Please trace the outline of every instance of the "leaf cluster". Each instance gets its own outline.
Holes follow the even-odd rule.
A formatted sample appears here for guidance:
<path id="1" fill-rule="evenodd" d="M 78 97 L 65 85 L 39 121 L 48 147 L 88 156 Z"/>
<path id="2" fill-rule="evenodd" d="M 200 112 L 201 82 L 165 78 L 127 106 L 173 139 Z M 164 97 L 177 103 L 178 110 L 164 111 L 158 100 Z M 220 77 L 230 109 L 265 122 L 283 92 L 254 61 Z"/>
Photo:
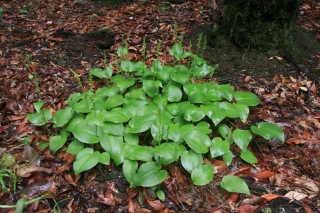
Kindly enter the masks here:
<path id="1" fill-rule="evenodd" d="M 90 70 L 90 75 L 107 80 L 109 86 L 100 88 L 95 91 L 91 89 L 83 93 L 73 93 L 68 99 L 69 106 L 58 111 L 52 118 L 55 128 L 60 128 L 60 134 L 50 137 L 50 148 L 55 154 L 69 139 L 73 140 L 68 144 L 67 152 L 77 155 L 73 167 L 76 175 L 90 169 L 99 163 L 108 165 L 111 159 L 117 165 L 122 165 L 124 175 L 131 187 L 154 187 L 164 181 L 168 175 L 163 166 L 179 161 L 185 170 L 190 173 L 194 185 L 205 185 L 213 179 L 214 169 L 211 164 L 204 164 L 204 154 L 213 158 L 222 157 L 227 166 L 231 163 L 233 156 L 230 150 L 230 145 L 234 143 L 241 149 L 241 158 L 248 163 L 256 163 L 257 159 L 247 148 L 252 138 L 252 132 L 268 139 L 276 138 L 284 142 L 284 136 L 282 130 L 275 124 L 262 122 L 248 130 L 234 129 L 229 128 L 223 121 L 229 118 L 233 119 L 237 118 L 244 122 L 248 119 L 249 107 L 258 105 L 260 101 L 256 95 L 249 92 L 235 91 L 230 84 L 220 85 L 214 82 L 207 82 L 197 83 L 195 79 L 201 79 L 207 75 L 212 75 L 214 71 L 203 59 L 190 52 L 185 52 L 180 44 L 175 44 L 169 52 L 178 62 L 182 59 L 189 58 L 189 67 L 179 64 L 172 66 L 163 65 L 158 59 L 148 68 L 144 62 L 132 62 L 123 58 L 128 52 L 127 47 L 119 47 L 117 53 L 121 60 L 119 66 L 121 72 L 113 76 L 113 67 L 109 66 L 104 69 L 96 68 Z M 221 181 L 221 186 L 228 190 L 249 194 L 248 188 L 242 179 L 234 176 L 227 176 Z M 45 110 L 41 110 L 36 104 L 37 113 L 28 115 L 29 120 L 38 125 L 43 125 L 50 117 Z M 158 195 L 164 194 L 159 191 Z"/>

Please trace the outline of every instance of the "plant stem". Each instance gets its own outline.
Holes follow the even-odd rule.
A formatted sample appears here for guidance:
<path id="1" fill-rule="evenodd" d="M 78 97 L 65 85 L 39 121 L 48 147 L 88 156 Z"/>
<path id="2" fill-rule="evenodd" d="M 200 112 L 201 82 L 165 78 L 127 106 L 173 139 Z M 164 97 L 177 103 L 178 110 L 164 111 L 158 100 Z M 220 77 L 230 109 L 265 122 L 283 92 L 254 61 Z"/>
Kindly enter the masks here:
<path id="1" fill-rule="evenodd" d="M 47 193 L 41 196 L 25 202 L 25 206 L 26 206 L 40 200 L 45 198 L 46 197 L 50 194 L 52 193 L 50 192 L 48 193 Z M 0 205 L 0 208 L 14 208 L 17 206 L 15 205 Z"/>

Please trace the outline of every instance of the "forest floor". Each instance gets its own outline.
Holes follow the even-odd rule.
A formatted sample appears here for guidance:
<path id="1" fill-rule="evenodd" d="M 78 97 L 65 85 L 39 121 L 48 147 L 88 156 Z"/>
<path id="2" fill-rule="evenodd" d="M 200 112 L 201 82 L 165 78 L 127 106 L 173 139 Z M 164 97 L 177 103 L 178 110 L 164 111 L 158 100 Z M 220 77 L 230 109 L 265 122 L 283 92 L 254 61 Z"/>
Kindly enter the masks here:
<path id="1" fill-rule="evenodd" d="M 30 200 L 53 191 L 49 196 L 26 207 L 26 212 L 51 212 L 55 206 L 60 208 L 60 212 L 252 212 L 320 212 L 320 101 L 319 92 L 320 50 L 320 3 L 316 0 L 305 0 L 301 7 L 294 35 L 298 50 L 295 59 L 304 72 L 299 72 L 279 55 L 269 52 L 263 53 L 251 49 L 241 50 L 222 37 L 212 44 L 210 34 L 212 27 L 209 1 L 201 0 L 191 0 L 175 4 L 162 1 L 143 1 L 113 6 L 97 1 L 82 1 L 26 0 L 16 1 L 0 0 L 0 47 L 0 158 L 6 153 L 12 154 L 17 164 L 10 167 L 0 166 L 0 190 L 0 205 L 14 205 L 23 194 Z M 42 98 L 45 103 L 45 108 L 55 112 L 67 105 L 66 101 L 69 95 L 81 90 L 72 70 L 80 76 L 84 86 L 89 89 L 88 72 L 89 67 L 104 67 L 104 52 L 108 60 L 107 64 L 116 65 L 116 50 L 125 40 L 128 44 L 130 61 L 142 60 L 143 56 L 141 52 L 144 36 L 146 40 L 146 64 L 151 65 L 158 53 L 157 46 L 160 41 L 159 60 L 164 64 L 172 64 L 173 60 L 168 51 L 175 42 L 174 37 L 175 31 L 183 41 L 183 46 L 187 51 L 192 40 L 192 50 L 207 60 L 213 66 L 219 63 L 212 80 L 221 83 L 231 83 L 236 90 L 252 91 L 260 97 L 261 105 L 251 108 L 250 122 L 256 122 L 256 119 L 276 123 L 286 132 L 286 142 L 283 144 L 253 141 L 249 147 L 258 159 L 258 164 L 249 165 L 236 156 L 228 168 L 221 159 L 207 159 L 215 167 L 215 177 L 207 186 L 192 186 L 190 179 L 183 169 L 177 165 L 168 166 L 169 176 L 162 186 L 166 195 L 165 201 L 158 200 L 151 189 L 143 188 L 130 189 L 120 169 L 114 166 L 104 167 L 98 166 L 77 176 L 73 174 L 72 164 L 75 157 L 67 153 L 65 146 L 55 155 L 41 143 L 49 141 L 46 129 L 42 127 L 37 127 L 28 122 L 26 114 L 34 112 L 33 103 L 39 101 L 33 74 L 37 73 Z M 250 189 L 250 196 L 225 191 L 219 185 L 222 177 L 227 174 L 237 175 L 246 181 Z M 17 188 L 14 192 L 13 176 L 17 178 Z M 14 212 L 14 209 L 0 209 L 0 212 Z M 15 171 L 13 175 L 5 172 L 6 170 Z M 58 134 L 50 128 L 50 135 Z"/>

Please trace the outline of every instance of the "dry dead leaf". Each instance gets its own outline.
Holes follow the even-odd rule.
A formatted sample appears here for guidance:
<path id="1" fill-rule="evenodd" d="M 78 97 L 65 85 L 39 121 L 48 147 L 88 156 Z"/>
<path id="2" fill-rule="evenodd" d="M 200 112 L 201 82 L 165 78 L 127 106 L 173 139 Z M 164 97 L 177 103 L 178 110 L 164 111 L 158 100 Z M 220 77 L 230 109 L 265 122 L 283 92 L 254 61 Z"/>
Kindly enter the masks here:
<path id="1" fill-rule="evenodd" d="M 35 165 L 36 164 L 32 164 L 28 166 L 24 164 L 25 165 L 21 165 L 17 171 L 17 175 L 21 177 L 28 177 L 32 174 L 38 172 L 44 172 L 50 174 L 52 173 L 52 169 L 47 168 Z"/>
<path id="2" fill-rule="evenodd" d="M 308 195 L 306 194 L 294 191 L 291 191 L 289 192 L 284 196 L 290 199 L 291 201 L 296 200 L 301 200 L 306 197 L 308 197 Z"/>
<path id="3" fill-rule="evenodd" d="M 266 195 L 262 195 L 261 198 L 263 198 L 267 200 L 268 201 L 270 201 L 280 197 L 282 195 L 274 194 L 264 194 Z"/>
<path id="4" fill-rule="evenodd" d="M 244 204 L 242 205 L 236 209 L 237 212 L 242 213 L 250 213 L 257 209 L 258 208 L 260 207 L 256 206 L 253 206 L 249 204 Z"/>
<path id="5" fill-rule="evenodd" d="M 264 171 L 256 174 L 255 175 L 254 177 L 258 179 L 266 179 L 272 176 L 273 174 L 274 176 L 274 172 L 268 171 Z"/>
<path id="6" fill-rule="evenodd" d="M 300 184 L 304 186 L 303 190 L 304 190 L 309 194 L 308 198 L 310 198 L 310 199 L 317 196 L 319 193 L 319 189 L 317 185 L 313 182 L 305 179 L 306 178 L 296 178 L 295 181 L 295 183 Z"/>

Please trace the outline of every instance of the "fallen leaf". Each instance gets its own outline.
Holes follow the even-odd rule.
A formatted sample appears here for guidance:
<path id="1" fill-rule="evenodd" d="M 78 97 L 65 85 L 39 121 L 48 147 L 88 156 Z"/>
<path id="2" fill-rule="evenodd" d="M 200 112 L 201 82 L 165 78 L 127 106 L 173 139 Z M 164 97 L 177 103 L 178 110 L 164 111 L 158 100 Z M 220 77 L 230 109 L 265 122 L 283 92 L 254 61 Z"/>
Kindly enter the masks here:
<path id="1" fill-rule="evenodd" d="M 259 173 L 258 173 L 254 175 L 255 178 L 260 179 L 266 179 L 274 175 L 274 172 L 268 171 L 264 171 Z"/>
<path id="2" fill-rule="evenodd" d="M 296 200 L 301 200 L 306 197 L 308 197 L 308 195 L 306 195 L 306 194 L 294 191 L 291 191 L 289 192 L 284 196 L 290 199 L 291 201 Z"/>
<path id="3" fill-rule="evenodd" d="M 270 201 L 280 197 L 282 195 L 272 194 L 264 194 L 266 195 L 262 195 L 261 198 L 263 198 L 267 200 L 268 201 Z"/>
<path id="4" fill-rule="evenodd" d="M 35 165 L 36 164 L 32 164 L 28 166 L 24 164 L 25 165 L 21 165 L 17 171 L 17 175 L 21 177 L 29 177 L 31 174 L 39 172 L 44 172 L 50 174 L 52 173 L 52 169 L 47 168 Z"/>
<path id="5" fill-rule="evenodd" d="M 258 208 L 260 207 L 256 206 L 253 206 L 249 204 L 244 204 L 242 205 L 236 209 L 236 212 L 243 213 L 250 213 L 257 209 Z"/>
<path id="6" fill-rule="evenodd" d="M 296 184 L 300 184 L 305 187 L 302 189 L 305 190 L 307 193 L 308 191 L 309 196 L 308 196 L 310 199 L 317 196 L 319 193 L 319 189 L 318 187 L 314 182 L 306 180 L 305 178 L 296 178 L 295 181 Z"/>

